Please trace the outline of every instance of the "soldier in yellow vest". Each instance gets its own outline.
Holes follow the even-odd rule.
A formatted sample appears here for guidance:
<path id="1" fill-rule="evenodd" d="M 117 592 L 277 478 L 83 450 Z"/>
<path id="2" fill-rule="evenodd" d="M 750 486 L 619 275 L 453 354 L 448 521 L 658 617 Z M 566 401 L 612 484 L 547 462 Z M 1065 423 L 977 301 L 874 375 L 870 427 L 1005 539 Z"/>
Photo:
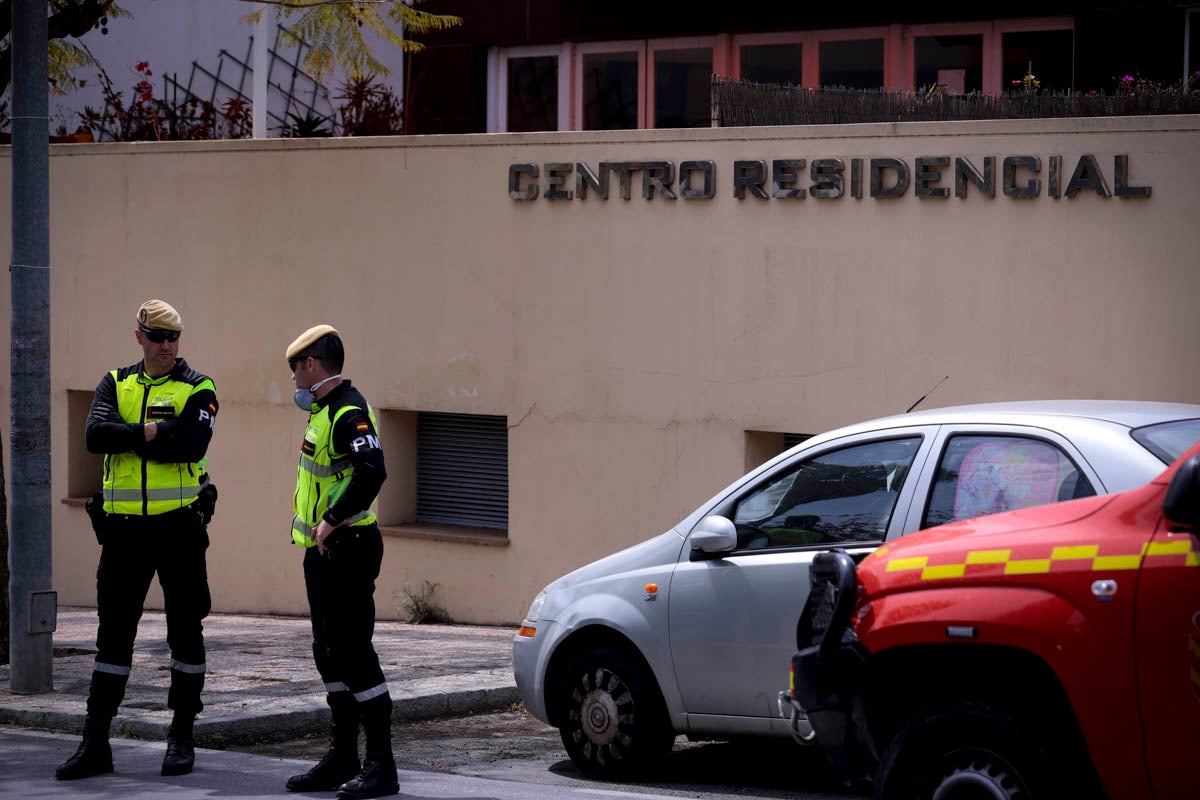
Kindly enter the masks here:
<path id="1" fill-rule="evenodd" d="M 87 450 L 104 454 L 103 489 L 89 503 L 89 514 L 102 547 L 97 574 L 97 647 L 82 742 L 74 755 L 56 770 L 58 780 L 71 780 L 114 771 L 108 730 L 123 697 L 130 673 L 135 637 L 150 583 L 157 572 L 165 603 L 171 679 L 167 704 L 173 711 L 162 775 L 181 775 L 192 771 L 194 764 L 193 722 L 202 708 L 201 696 L 206 668 L 202 621 L 211 609 L 205 554 L 209 541 L 206 527 L 215 507 L 215 491 L 204 468 L 218 408 L 213 381 L 177 357 L 183 325 L 178 311 L 157 298 L 138 308 L 135 338 L 142 349 L 143 361 L 106 374 L 96 389 L 86 425 Z"/>
<path id="2" fill-rule="evenodd" d="M 314 661 L 325 686 L 332 717 L 330 751 L 308 772 L 290 777 L 285 786 L 289 791 L 306 792 L 338 790 L 338 798 L 371 798 L 398 793 L 397 772 L 391 747 L 391 697 L 372 642 L 375 618 L 374 591 L 384 548 L 373 507 L 387 474 L 374 413 L 365 398 L 341 375 L 345 348 L 336 329 L 320 324 L 299 335 L 285 351 L 295 386 L 295 403 L 309 416 L 301 448 L 293 507 L 292 542 L 304 549 L 303 567 L 312 624 Z M 361 765 L 358 756 L 358 733 L 360 724 L 367 740 Z"/>

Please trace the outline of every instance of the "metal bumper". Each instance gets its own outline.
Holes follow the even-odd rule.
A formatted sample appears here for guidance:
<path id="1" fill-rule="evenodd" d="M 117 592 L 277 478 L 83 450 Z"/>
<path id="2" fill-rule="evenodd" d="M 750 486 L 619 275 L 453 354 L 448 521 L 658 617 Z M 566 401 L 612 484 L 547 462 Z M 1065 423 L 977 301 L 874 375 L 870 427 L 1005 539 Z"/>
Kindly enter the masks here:
<path id="1" fill-rule="evenodd" d="M 853 729 L 852 713 L 864 676 L 868 655 L 849 628 L 857 587 L 854 561 L 844 552 L 820 553 L 814 560 L 810 573 L 812 585 L 798 628 L 798 643 L 801 648 L 791 659 L 791 690 L 779 694 L 780 715 L 788 720 L 793 736 L 801 743 L 819 745 L 837 779 L 847 784 L 854 777 L 862 758 Z"/>

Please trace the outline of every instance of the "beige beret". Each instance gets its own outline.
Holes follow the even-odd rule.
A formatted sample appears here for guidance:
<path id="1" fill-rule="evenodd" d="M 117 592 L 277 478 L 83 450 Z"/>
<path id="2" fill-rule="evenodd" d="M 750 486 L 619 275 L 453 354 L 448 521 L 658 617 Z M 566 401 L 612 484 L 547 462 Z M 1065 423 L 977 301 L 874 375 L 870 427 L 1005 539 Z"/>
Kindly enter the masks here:
<path id="1" fill-rule="evenodd" d="M 338 331 L 330 325 L 322 324 L 312 327 L 301 334 L 287 347 L 286 358 L 290 359 L 297 356 L 325 335 L 331 334 L 340 338 Z"/>
<path id="2" fill-rule="evenodd" d="M 180 315 L 174 307 L 160 299 L 153 299 L 145 302 L 139 307 L 136 318 L 139 326 L 143 328 L 177 331 L 184 331 Z"/>

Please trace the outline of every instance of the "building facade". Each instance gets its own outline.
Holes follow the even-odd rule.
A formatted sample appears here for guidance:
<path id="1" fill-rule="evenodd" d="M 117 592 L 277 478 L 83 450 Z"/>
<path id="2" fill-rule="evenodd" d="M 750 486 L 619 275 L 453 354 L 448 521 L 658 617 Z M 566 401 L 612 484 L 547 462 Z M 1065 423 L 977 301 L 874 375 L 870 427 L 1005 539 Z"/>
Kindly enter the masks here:
<path id="1" fill-rule="evenodd" d="M 938 86 L 944 91 L 994 94 L 1019 86 L 1031 74 L 1042 91 L 1113 91 L 1125 75 L 1164 85 L 1179 83 L 1200 69 L 1200 3 L 1163 1 L 1122 3 L 974 3 L 955 9 L 884 4 L 758 4 L 700 1 L 428 0 L 421 9 L 462 17 L 463 26 L 415 37 L 427 49 L 408 58 L 388 42 L 368 38 L 388 73 L 377 77 L 405 109 L 405 132 L 421 134 L 703 127 L 711 124 L 709 83 L 712 75 L 795 86 L 919 91 Z M 155 97 L 175 105 L 190 95 L 220 105 L 232 97 L 252 98 L 255 27 L 244 22 L 253 5 L 239 0 L 123 0 L 133 19 L 111 20 L 105 35 L 92 30 L 83 39 L 123 95 L 145 77 L 134 65 L 148 63 Z M 274 22 L 268 28 L 266 126 L 271 137 L 306 115 L 336 119 L 325 126 L 336 130 L 344 76 L 336 71 L 317 85 L 301 66 L 302 49 L 283 45 Z M 51 101 L 51 130 L 73 131 L 85 106 L 104 110 L 96 70 L 82 69 L 79 75 L 88 85 Z"/>
<path id="2" fill-rule="evenodd" d="M 762 82 L 802 86 L 913 91 L 939 86 L 946 91 L 997 94 L 1035 75 L 1042 91 L 1113 91 L 1125 75 L 1164 84 L 1178 83 L 1200 68 L 1200 4 L 1171 2 L 1093 3 L 974 3 L 953 9 L 915 4 L 772 4 L 664 0 L 660 2 L 517 0 L 429 0 L 424 9 L 463 17 L 463 26 L 423 38 L 427 50 L 412 57 L 407 82 L 411 133 L 438 133 L 700 127 L 710 125 L 709 80 L 712 74 Z"/>
<path id="3" fill-rule="evenodd" d="M 46 414 L 52 451 L 54 586 L 63 605 L 94 603 L 95 545 L 81 501 L 100 485 L 100 460 L 84 449 L 83 427 L 92 393 L 105 371 L 138 361 L 133 314 L 142 300 L 160 296 L 181 310 L 186 328 L 180 354 L 215 380 L 221 404 L 208 464 L 220 492 L 208 556 L 215 609 L 233 612 L 304 613 L 301 552 L 289 542 L 290 504 L 305 417 L 295 409 L 284 350 L 297 333 L 319 322 L 337 326 L 347 345 L 346 373 L 376 406 L 390 475 L 378 508 L 388 542 L 378 595 L 380 617 L 403 617 L 403 593 L 436 584 L 433 599 L 459 621 L 515 623 L 542 585 L 575 567 L 667 530 L 723 486 L 800 435 L 904 410 L 947 375 L 925 406 L 1008 399 L 1068 397 L 1195 401 L 1200 391 L 1192 342 L 1199 273 L 1200 117 L 1138 118 L 574 132 L 363 139 L 54 145 L 51 158 L 51 396 Z M 8 419 L 8 375 L 0 381 L 0 419 Z M 7 281 L 0 288 L 0 308 L 10 308 Z"/>

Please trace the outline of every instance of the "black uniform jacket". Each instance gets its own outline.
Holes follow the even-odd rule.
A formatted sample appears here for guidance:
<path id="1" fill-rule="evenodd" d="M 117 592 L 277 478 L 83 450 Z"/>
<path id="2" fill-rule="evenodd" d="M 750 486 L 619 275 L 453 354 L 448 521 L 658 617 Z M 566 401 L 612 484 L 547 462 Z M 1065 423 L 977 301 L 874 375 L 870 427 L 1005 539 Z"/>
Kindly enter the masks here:
<path id="1" fill-rule="evenodd" d="M 344 380 L 316 404 L 320 407 L 328 407 L 330 419 L 334 418 L 342 407 L 349 405 L 357 407 L 342 415 L 332 429 L 332 451 L 349 459 L 354 468 L 348 485 L 342 496 L 324 513 L 323 519 L 335 527 L 349 517 L 368 509 L 378 495 L 386 477 L 384 458 L 378 434 L 368 412 L 368 403 L 361 393 L 351 385 L 350 380 Z"/>
<path id="2" fill-rule="evenodd" d="M 129 421 L 122 418 L 118 409 L 116 383 L 111 372 L 106 374 L 96 388 L 85 431 L 87 449 L 92 453 L 112 454 L 132 451 L 143 458 L 155 461 L 177 463 L 195 463 L 204 458 L 211 439 L 218 405 L 215 391 L 206 387 L 191 394 L 181 414 L 175 418 Z M 209 378 L 189 367 L 185 360 L 178 359 L 170 374 L 170 379 L 196 387 Z M 118 381 L 144 371 L 143 362 L 117 370 Z M 156 436 L 152 441 L 145 441 L 143 427 L 145 421 L 157 422 Z"/>

